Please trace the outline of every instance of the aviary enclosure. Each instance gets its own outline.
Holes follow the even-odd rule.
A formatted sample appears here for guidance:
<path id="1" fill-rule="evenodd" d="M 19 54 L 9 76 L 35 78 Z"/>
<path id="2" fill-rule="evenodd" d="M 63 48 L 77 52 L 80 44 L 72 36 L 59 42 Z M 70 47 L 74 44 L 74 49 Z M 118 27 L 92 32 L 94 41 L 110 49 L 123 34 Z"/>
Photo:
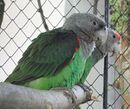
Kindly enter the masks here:
<path id="1" fill-rule="evenodd" d="M 117 30 L 121 34 L 122 38 L 121 42 L 119 44 L 119 50 L 121 51 L 112 57 L 109 55 L 100 61 L 94 66 L 85 82 L 87 86 L 91 88 L 93 92 L 92 94 L 96 97 L 97 101 L 90 101 L 80 106 L 83 109 L 130 109 L 130 46 L 130 0 L 41 0 L 41 4 L 39 5 L 37 0 L 4 0 L 0 0 L 0 22 L 1 26 L 0 31 L 0 82 L 3 82 L 13 70 L 17 64 L 18 61 L 21 57 L 23 53 L 30 44 L 33 39 L 37 37 L 39 33 L 54 29 L 62 26 L 66 18 L 73 13 L 79 13 L 86 12 L 95 14 L 103 19 L 107 22 L 108 26 L 113 28 Z M 42 17 L 40 16 L 44 16 L 44 20 Z M 42 9 L 41 11 L 39 7 Z"/>

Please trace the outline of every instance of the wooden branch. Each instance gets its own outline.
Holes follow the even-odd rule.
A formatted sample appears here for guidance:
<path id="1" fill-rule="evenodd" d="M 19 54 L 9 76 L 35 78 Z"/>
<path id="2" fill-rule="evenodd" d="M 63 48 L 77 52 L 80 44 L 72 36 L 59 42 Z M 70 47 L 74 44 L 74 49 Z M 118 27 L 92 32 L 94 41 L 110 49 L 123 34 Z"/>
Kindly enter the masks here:
<path id="1" fill-rule="evenodd" d="M 23 86 L 19 86 L 6 83 L 0 83 L 0 109 L 71 109 L 75 106 L 79 105 L 80 104 L 88 101 L 91 100 L 91 96 L 90 89 L 87 90 L 89 91 L 85 91 L 79 86 L 74 86 L 71 90 L 72 93 L 73 90 L 73 94 L 68 90 L 66 89 L 54 89 L 47 91 L 43 90 L 39 90 L 28 88 Z M 74 96 L 71 96 L 74 94 L 75 96 L 75 102 L 73 102 L 73 100 Z"/>
<path id="2" fill-rule="evenodd" d="M 44 16 L 41 4 L 41 1 L 39 0 L 37 0 L 39 8 L 39 12 L 41 16 L 42 21 L 45 29 L 47 30 L 45 31 L 49 31 L 49 29 L 45 19 L 45 16 Z"/>
<path id="3" fill-rule="evenodd" d="M 5 4 L 3 0 L 0 0 L 0 27 L 1 29 L 2 20 L 3 22 L 4 10 Z"/>

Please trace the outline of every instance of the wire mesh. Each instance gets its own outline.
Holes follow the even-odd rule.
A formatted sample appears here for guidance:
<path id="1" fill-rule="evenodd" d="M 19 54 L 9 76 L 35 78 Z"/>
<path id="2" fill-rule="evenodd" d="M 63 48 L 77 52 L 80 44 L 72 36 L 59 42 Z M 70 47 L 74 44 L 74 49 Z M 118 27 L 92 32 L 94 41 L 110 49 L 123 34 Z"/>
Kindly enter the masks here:
<path id="1" fill-rule="evenodd" d="M 40 15 L 39 8 L 37 0 L 9 0 L 5 2 L 5 6 L 4 17 L 2 25 L 0 31 L 0 81 L 4 81 L 7 77 L 13 70 L 17 64 L 18 60 L 21 58 L 23 53 L 31 43 L 31 41 L 39 35 L 39 33 L 46 31 L 43 25 L 43 22 Z M 129 6 L 130 2 L 129 0 L 110 0 L 110 26 L 120 32 L 123 37 L 122 39 L 121 46 L 120 54 L 119 54 L 113 58 L 109 57 L 108 74 L 109 78 L 108 79 L 109 84 L 108 85 L 108 103 L 107 105 L 108 109 L 130 109 L 130 54 L 129 56 L 130 48 L 129 49 L 130 41 L 130 10 Z M 83 12 L 87 12 L 96 14 L 101 17 L 104 17 L 104 0 L 41 0 L 41 4 L 45 18 L 47 24 L 50 30 L 60 27 L 63 25 L 65 19 L 73 13 L 76 12 L 78 13 Z M 93 95 L 100 101 L 91 101 L 87 103 L 82 105 L 82 109 L 103 109 L 103 77 L 104 79 L 103 71 L 103 67 L 104 63 L 102 59 L 99 63 L 94 66 L 85 83 L 93 90 Z"/>
<path id="2" fill-rule="evenodd" d="M 114 74 L 114 83 L 110 82 L 109 86 L 109 90 L 113 90 L 114 94 L 114 99 L 109 102 L 108 104 L 108 108 L 111 109 L 119 108 L 122 109 L 130 109 L 130 74 L 130 54 L 129 56 L 130 50 L 129 45 L 130 45 L 129 41 L 130 41 L 130 21 L 130 6 L 129 8 L 130 1 L 128 0 L 110 0 L 110 8 L 111 24 L 110 22 L 111 27 L 115 28 L 122 36 L 121 46 L 120 53 L 116 58 L 116 61 L 112 64 L 110 64 L 109 69 L 110 70 L 112 70 L 114 68 L 115 71 L 113 72 Z M 110 92 L 109 95 L 111 94 Z"/>

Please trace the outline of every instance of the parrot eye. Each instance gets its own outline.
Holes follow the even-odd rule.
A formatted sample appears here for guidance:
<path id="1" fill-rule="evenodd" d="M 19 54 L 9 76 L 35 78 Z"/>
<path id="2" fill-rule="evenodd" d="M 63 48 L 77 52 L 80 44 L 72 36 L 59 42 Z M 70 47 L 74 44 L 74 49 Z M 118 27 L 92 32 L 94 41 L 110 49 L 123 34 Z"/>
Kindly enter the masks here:
<path id="1" fill-rule="evenodd" d="M 93 21 L 93 25 L 97 25 L 97 22 Z"/>
<path id="2" fill-rule="evenodd" d="M 97 40 L 100 40 L 98 36 Z"/>
<path id="3" fill-rule="evenodd" d="M 113 38 L 116 38 L 115 34 L 114 36 L 113 34 Z"/>

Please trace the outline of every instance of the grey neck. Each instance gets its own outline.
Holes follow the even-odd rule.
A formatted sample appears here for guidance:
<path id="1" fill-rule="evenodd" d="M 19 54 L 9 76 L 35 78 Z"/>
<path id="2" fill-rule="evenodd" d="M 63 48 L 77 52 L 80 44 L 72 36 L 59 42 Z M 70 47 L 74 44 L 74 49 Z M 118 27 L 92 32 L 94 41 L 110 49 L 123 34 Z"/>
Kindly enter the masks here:
<path id="1" fill-rule="evenodd" d="M 94 50 L 95 46 L 95 42 L 93 41 L 92 43 L 88 43 L 85 41 L 81 39 L 80 42 L 80 46 L 82 50 L 84 58 L 88 58 Z"/>

